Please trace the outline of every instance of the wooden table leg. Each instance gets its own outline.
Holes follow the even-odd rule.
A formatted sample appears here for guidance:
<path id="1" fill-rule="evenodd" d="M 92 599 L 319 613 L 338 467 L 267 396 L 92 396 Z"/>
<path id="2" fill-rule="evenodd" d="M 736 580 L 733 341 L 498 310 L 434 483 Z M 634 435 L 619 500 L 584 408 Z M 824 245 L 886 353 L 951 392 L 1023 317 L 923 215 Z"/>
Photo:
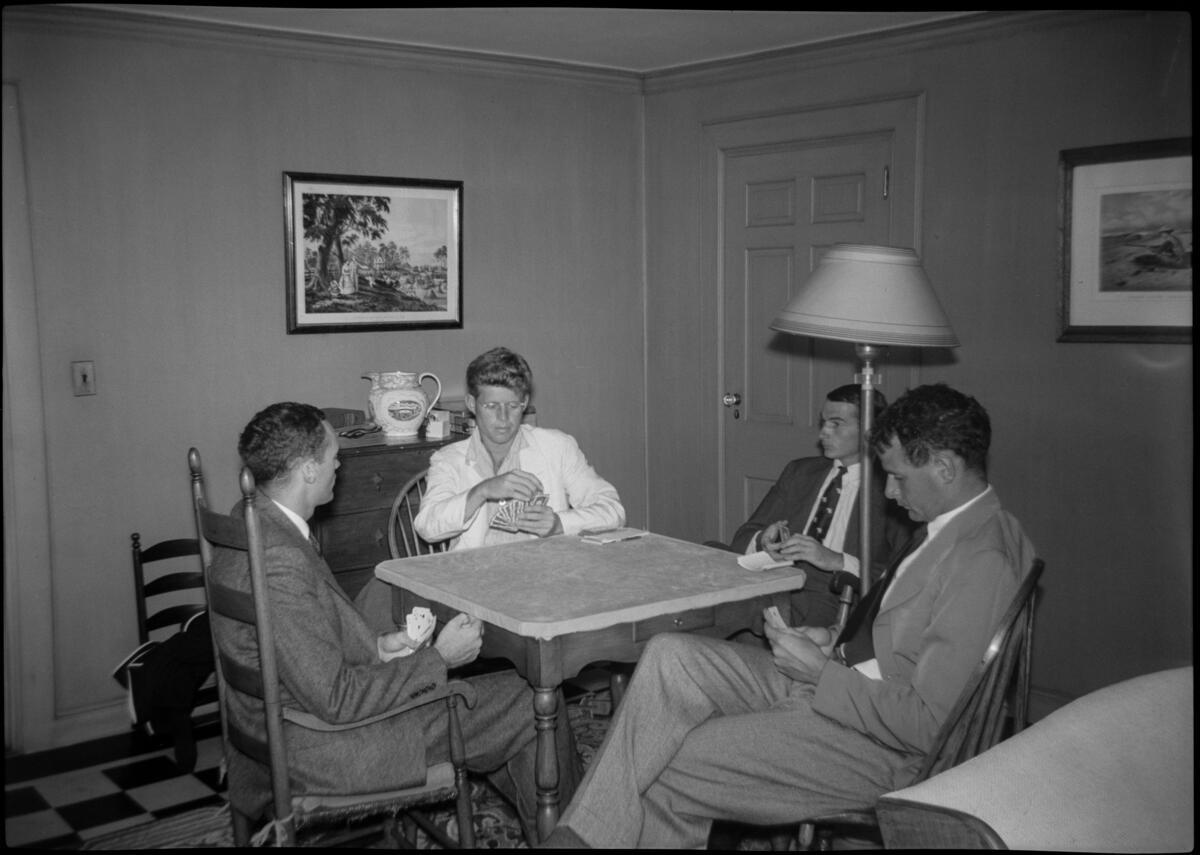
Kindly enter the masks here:
<path id="1" fill-rule="evenodd" d="M 559 814 L 559 774 L 556 745 L 556 732 L 558 699 L 557 688 L 534 687 L 534 708 L 537 736 L 535 780 L 537 789 L 537 829 L 540 840 L 545 841 L 557 823 Z"/>

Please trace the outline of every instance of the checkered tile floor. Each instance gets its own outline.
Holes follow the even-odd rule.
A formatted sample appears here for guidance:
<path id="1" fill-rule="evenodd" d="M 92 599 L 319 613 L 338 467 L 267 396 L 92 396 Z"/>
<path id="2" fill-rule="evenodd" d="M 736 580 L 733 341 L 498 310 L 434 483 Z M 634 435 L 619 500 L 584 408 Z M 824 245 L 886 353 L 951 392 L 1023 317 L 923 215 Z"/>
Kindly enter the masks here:
<path id="1" fill-rule="evenodd" d="M 50 751 L 5 758 L 6 845 L 28 848 L 77 849 L 100 835 L 203 806 L 223 803 L 224 783 L 218 781 L 221 751 L 218 725 L 214 722 L 197 728 L 197 762 L 193 773 L 185 773 L 176 766 L 170 746 L 162 747 L 143 735 L 132 732 Z"/>

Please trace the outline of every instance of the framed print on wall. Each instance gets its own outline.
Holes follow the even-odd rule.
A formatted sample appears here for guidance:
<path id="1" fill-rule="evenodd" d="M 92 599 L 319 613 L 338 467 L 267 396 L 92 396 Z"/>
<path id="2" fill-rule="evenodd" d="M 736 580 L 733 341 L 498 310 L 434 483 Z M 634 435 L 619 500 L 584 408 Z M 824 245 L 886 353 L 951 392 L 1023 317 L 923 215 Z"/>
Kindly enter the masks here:
<path id="1" fill-rule="evenodd" d="M 350 176 L 284 172 L 284 185 L 287 325 L 289 334 L 419 329 L 462 328 L 462 217 L 463 181 Z"/>
<path id="2" fill-rule="evenodd" d="M 1061 151 L 1060 155 L 1062 296 L 1060 308 L 1060 342 L 1135 342 L 1190 343 L 1192 339 L 1192 162 L 1190 138 L 1177 138 Z"/>

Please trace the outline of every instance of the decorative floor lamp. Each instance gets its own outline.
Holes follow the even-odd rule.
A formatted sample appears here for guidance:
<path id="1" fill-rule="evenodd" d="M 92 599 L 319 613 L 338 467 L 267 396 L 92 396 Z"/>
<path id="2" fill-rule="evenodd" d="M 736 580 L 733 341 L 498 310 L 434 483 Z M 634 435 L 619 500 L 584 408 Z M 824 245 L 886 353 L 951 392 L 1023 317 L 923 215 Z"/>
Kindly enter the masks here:
<path id="1" fill-rule="evenodd" d="M 779 332 L 854 343 L 861 368 L 855 379 L 861 386 L 860 415 L 861 480 L 859 494 L 860 516 L 860 591 L 865 596 L 870 586 L 871 546 L 871 524 L 870 517 L 872 469 L 868 436 L 873 424 L 873 392 L 883 378 L 875 370 L 875 362 L 885 354 L 887 346 L 928 347 L 957 347 L 958 341 L 914 250 L 905 248 L 846 244 L 836 244 L 826 252 L 808 279 L 770 326 Z"/>

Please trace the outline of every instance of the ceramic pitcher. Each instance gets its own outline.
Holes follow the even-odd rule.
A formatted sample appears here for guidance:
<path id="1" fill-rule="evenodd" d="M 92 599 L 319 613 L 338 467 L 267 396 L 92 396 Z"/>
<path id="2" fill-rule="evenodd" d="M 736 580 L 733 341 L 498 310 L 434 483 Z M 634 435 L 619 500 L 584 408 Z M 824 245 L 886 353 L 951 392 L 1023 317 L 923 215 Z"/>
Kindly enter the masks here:
<path id="1" fill-rule="evenodd" d="M 368 412 L 370 419 L 382 429 L 385 435 L 399 437 L 415 437 L 428 414 L 440 398 L 442 387 L 438 377 L 430 372 L 416 373 L 391 371 L 367 373 L 361 376 L 372 381 L 368 399 Z M 436 383 L 436 392 L 429 398 L 422 385 L 427 378 Z"/>

